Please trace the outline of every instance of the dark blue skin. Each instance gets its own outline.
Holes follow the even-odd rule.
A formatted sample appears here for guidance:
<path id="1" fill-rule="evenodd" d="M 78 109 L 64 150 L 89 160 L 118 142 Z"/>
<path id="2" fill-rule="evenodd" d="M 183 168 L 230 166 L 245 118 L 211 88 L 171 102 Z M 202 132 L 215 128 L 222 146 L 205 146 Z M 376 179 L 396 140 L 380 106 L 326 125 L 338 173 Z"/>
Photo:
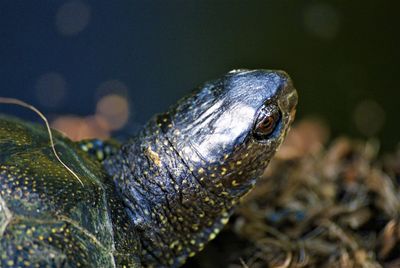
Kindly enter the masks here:
<path id="1" fill-rule="evenodd" d="M 229 73 L 221 79 L 208 83 L 182 100 L 168 112 L 158 116 L 148 123 L 140 135 L 130 143 L 124 145 L 120 153 L 104 162 L 106 169 L 112 176 L 119 195 L 124 197 L 123 201 L 136 228 L 140 233 L 139 239 L 142 246 L 141 260 L 143 264 L 179 266 L 190 256 L 201 250 L 207 242 L 215 237 L 231 215 L 233 206 L 252 188 L 283 140 L 293 119 L 297 102 L 297 94 L 288 76 L 282 71 L 248 70 L 237 70 Z"/>
<path id="2" fill-rule="evenodd" d="M 283 71 L 253 70 L 235 70 L 217 80 L 207 83 L 179 102 L 166 113 L 158 115 L 148 122 L 141 132 L 120 148 L 98 142 L 89 147 L 82 143 L 75 143 L 55 133 L 54 138 L 56 149 L 62 159 L 79 177 L 83 185 L 56 159 L 49 145 L 47 132 L 35 125 L 4 116 L 0 118 L 0 267 L 117 267 L 164 266 L 178 267 L 189 257 L 202 250 L 206 243 L 214 238 L 228 220 L 235 205 L 252 188 L 283 140 L 294 117 L 297 95 L 289 77 Z M 99 157 L 96 161 L 92 155 Z"/>

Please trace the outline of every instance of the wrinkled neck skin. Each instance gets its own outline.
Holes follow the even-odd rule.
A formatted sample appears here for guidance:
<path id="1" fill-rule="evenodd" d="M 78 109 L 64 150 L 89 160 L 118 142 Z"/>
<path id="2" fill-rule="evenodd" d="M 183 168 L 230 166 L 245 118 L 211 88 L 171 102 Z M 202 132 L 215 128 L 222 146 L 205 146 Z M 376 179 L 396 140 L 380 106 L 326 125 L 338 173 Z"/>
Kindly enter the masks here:
<path id="1" fill-rule="evenodd" d="M 155 117 L 148 123 L 137 137 L 122 147 L 120 152 L 104 161 L 104 167 L 113 179 L 117 193 L 122 199 L 141 244 L 141 255 L 142 263 L 147 266 L 180 266 L 186 259 L 202 249 L 206 243 L 214 238 L 228 220 L 234 206 L 254 185 L 285 136 L 294 114 L 297 95 L 287 75 L 278 71 L 254 70 L 256 71 L 234 71 L 215 81 L 208 83 L 181 100 L 166 113 Z M 279 121 L 275 121 L 276 126 L 263 138 L 254 136 L 255 123 L 266 107 L 279 107 L 280 112 Z"/>
<path id="2" fill-rule="evenodd" d="M 134 226 L 138 233 L 142 248 L 141 254 L 142 262 L 147 265 L 162 266 L 180 266 L 189 257 L 202 250 L 206 243 L 214 238 L 227 222 L 233 207 L 240 197 L 249 191 L 254 184 L 255 179 L 241 178 L 239 174 L 230 180 L 229 176 L 224 176 L 224 180 L 217 180 L 219 176 L 228 174 L 232 166 L 221 167 L 220 163 L 213 165 L 205 162 L 194 165 L 191 161 L 187 151 L 184 156 L 176 148 L 172 141 L 173 137 L 163 133 L 163 127 L 172 128 L 165 116 L 150 121 L 141 134 L 128 144 L 124 145 L 119 153 L 105 162 L 105 167 L 108 173 L 112 176 L 118 192 L 122 198 Z M 180 134 L 172 130 L 167 133 Z M 258 174 L 252 174 L 255 178 Z"/>

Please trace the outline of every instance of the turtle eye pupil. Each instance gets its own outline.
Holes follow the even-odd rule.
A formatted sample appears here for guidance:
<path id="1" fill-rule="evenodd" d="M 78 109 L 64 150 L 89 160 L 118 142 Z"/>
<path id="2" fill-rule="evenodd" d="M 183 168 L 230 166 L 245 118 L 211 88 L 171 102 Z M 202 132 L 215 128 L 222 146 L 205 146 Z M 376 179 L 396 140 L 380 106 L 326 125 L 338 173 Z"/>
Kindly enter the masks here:
<path id="1" fill-rule="evenodd" d="M 280 118 L 280 114 L 278 109 L 274 107 L 274 108 L 262 111 L 257 120 L 254 130 L 254 134 L 257 139 L 264 139 L 268 137 L 269 135 L 273 133 Z"/>
<path id="2" fill-rule="evenodd" d="M 274 128 L 275 122 L 274 118 L 271 116 L 267 116 L 267 117 L 262 120 L 262 121 L 258 123 L 257 127 L 257 131 L 266 135 L 270 134 Z"/>

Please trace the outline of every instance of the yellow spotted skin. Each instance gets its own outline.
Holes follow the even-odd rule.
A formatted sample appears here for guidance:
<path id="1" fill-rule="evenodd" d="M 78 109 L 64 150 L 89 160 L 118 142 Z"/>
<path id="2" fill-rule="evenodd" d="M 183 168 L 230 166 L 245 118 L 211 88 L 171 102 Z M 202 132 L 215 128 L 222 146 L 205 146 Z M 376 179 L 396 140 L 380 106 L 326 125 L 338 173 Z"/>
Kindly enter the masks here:
<path id="1" fill-rule="evenodd" d="M 140 259 L 143 264 L 157 267 L 166 266 L 177 267 L 203 249 L 208 242 L 216 237 L 225 224 L 239 200 L 254 187 L 256 180 L 261 174 L 283 140 L 293 119 L 297 96 L 289 78 L 284 72 L 259 70 L 240 70 L 231 72 L 219 79 L 205 84 L 180 101 L 167 112 L 156 116 L 148 122 L 139 134 L 123 145 L 119 151 L 105 160 L 103 164 L 106 171 L 112 177 L 118 193 L 122 198 L 133 224 L 140 234 L 138 238 L 141 246 Z M 274 110 L 274 128 L 265 135 L 254 135 L 256 123 L 268 115 Z"/>
<path id="2" fill-rule="evenodd" d="M 48 133 L 42 127 L 4 116 L 0 118 L 0 267 L 179 267 L 190 257 L 203 249 L 208 242 L 216 237 L 228 220 L 235 206 L 252 188 L 283 140 L 294 117 L 297 95 L 289 77 L 283 71 L 259 70 L 235 70 L 214 81 L 206 83 L 173 106 L 165 113 L 157 115 L 148 122 L 138 134 L 120 146 L 96 140 L 75 143 L 54 132 L 54 143 L 59 156 L 80 179 L 83 184 L 57 160 L 50 146 Z"/>
<path id="3" fill-rule="evenodd" d="M 57 161 L 51 149 L 47 132 L 40 126 L 27 123 L 9 117 L 1 116 L 0 121 L 0 267 L 112 267 L 125 264 L 129 267 L 135 267 L 137 262 L 131 255 L 138 251 L 135 232 L 131 230 L 118 198 L 114 197 L 112 189 L 103 180 L 105 175 L 99 162 L 94 160 L 76 144 L 58 134 L 55 135 L 56 150 L 61 158 L 82 180 L 83 185 Z M 120 234 L 128 231 L 130 235 Z"/>
<path id="4" fill-rule="evenodd" d="M 117 152 L 120 146 L 120 145 L 117 141 L 111 140 L 103 141 L 105 140 L 94 139 L 91 139 L 87 140 L 83 140 L 78 142 L 78 145 L 80 148 L 82 150 L 98 161 L 102 161 L 106 158 L 109 157 Z"/>

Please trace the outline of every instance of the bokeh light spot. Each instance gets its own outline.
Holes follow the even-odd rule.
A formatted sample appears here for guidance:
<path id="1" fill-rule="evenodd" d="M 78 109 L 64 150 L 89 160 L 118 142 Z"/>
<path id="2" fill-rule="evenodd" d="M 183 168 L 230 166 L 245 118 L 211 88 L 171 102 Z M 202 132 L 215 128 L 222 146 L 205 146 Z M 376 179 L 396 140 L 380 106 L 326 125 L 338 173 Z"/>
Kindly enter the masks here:
<path id="1" fill-rule="evenodd" d="M 75 35 L 84 30 L 87 26 L 90 20 L 91 14 L 90 7 L 84 3 L 80 1 L 68 1 L 59 8 L 56 14 L 56 23 L 55 21 L 57 31 L 61 34 L 67 36 Z"/>
<path id="2" fill-rule="evenodd" d="M 60 116 L 53 121 L 51 125 L 54 128 L 63 133 L 67 136 L 72 140 L 76 141 L 84 139 L 98 138 L 103 139 L 108 139 L 111 133 L 103 128 L 104 123 L 100 121 L 103 119 L 95 116 L 82 117 L 76 116 Z"/>
<path id="3" fill-rule="evenodd" d="M 332 6 L 325 3 L 317 3 L 308 6 L 304 12 L 304 25 L 307 32 L 317 37 L 324 39 L 333 39 L 337 35 L 339 28 L 340 24 L 340 20 L 339 15 L 336 9 Z"/>
<path id="4" fill-rule="evenodd" d="M 66 82 L 63 75 L 53 72 L 43 74 L 39 77 L 36 83 L 35 90 L 36 97 L 41 104 L 48 107 L 55 107 L 59 105 L 65 98 L 66 92 Z"/>
<path id="5" fill-rule="evenodd" d="M 364 100 L 359 103 L 356 107 L 354 111 L 354 121 L 357 128 L 362 134 L 368 137 L 374 136 L 380 131 L 384 124 L 385 120 L 385 113 L 383 109 L 376 101 L 372 100 Z"/>
<path id="6" fill-rule="evenodd" d="M 112 131 L 118 130 L 125 126 L 129 118 L 131 108 L 128 99 L 128 89 L 125 84 L 117 80 L 109 80 L 100 85 L 97 91 L 97 95 L 98 99 L 95 113 L 92 115 L 84 117 L 74 116 L 61 116 L 56 118 L 52 123 L 52 127 L 66 134 L 71 140 L 79 140 L 93 138 L 105 139 L 110 137 Z"/>
<path id="7" fill-rule="evenodd" d="M 129 106 L 128 102 L 126 98 L 116 94 L 111 94 L 105 96 L 101 98 L 97 104 L 96 111 L 96 116 L 101 117 L 107 125 L 103 128 L 108 128 L 111 130 L 116 130 L 121 128 L 127 123 L 129 115 Z"/>

